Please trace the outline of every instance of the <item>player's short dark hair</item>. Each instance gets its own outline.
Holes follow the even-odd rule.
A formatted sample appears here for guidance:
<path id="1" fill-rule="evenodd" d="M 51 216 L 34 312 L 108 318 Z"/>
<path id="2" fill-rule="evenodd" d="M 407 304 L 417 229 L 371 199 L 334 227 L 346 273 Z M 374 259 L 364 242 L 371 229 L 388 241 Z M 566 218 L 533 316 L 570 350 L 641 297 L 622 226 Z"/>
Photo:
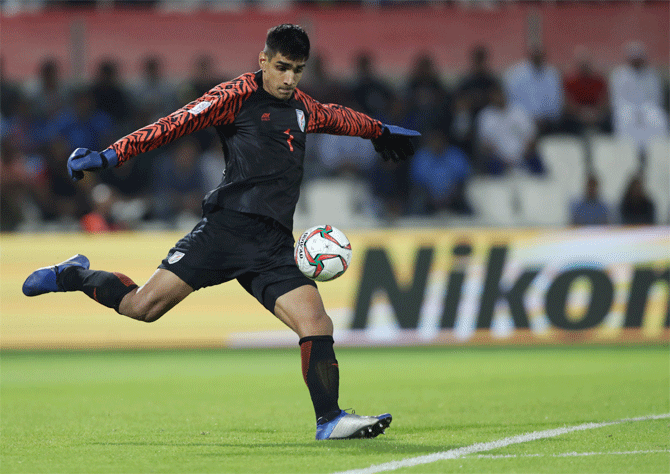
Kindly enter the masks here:
<path id="1" fill-rule="evenodd" d="M 271 59 L 277 52 L 292 60 L 308 60 L 310 49 L 310 42 L 307 34 L 303 28 L 297 25 L 289 24 L 281 24 L 270 29 L 268 32 L 264 51 Z"/>

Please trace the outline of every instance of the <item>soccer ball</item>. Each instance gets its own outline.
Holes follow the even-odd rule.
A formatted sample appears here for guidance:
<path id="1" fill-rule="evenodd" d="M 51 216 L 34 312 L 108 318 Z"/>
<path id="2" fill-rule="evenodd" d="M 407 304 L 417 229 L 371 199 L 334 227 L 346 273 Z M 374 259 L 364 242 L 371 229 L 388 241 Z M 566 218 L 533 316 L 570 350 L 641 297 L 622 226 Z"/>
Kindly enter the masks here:
<path id="1" fill-rule="evenodd" d="M 349 266 L 352 255 L 351 244 L 343 232 L 330 225 L 319 225 L 308 229 L 301 235 L 296 244 L 294 254 L 295 261 L 298 267 L 304 275 L 311 279 L 322 282 L 329 281 L 339 277 L 346 271 Z"/>

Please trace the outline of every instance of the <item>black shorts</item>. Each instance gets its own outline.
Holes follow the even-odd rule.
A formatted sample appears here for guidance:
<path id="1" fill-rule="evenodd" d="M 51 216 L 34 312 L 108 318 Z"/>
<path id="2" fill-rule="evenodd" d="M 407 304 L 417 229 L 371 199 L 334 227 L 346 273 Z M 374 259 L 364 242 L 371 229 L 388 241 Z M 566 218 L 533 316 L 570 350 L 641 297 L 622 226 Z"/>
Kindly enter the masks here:
<path id="1" fill-rule="evenodd" d="M 213 286 L 235 279 L 252 295 L 272 313 L 278 297 L 300 286 L 309 285 L 316 287 L 315 282 L 304 276 L 295 264 L 293 255 L 294 239 L 290 231 L 271 218 L 218 208 L 205 214 L 191 232 L 178 241 L 158 267 L 171 271 L 195 290 L 209 286 Z"/>

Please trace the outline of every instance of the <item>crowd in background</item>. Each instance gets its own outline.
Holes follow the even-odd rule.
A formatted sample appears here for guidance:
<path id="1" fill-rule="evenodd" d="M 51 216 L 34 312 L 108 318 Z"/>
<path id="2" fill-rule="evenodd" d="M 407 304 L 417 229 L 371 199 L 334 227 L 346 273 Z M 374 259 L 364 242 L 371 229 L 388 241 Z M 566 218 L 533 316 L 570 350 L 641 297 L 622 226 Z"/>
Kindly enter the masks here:
<path id="1" fill-rule="evenodd" d="M 456 80 L 447 84 L 430 53 L 418 55 L 408 76 L 391 84 L 376 72 L 374 53 L 363 52 L 351 61 L 355 72 L 350 81 L 341 81 L 328 70 L 327 60 L 314 53 L 300 87 L 320 102 L 344 104 L 384 122 L 422 131 L 415 157 L 398 165 L 380 161 L 368 140 L 315 134 L 308 138 L 304 181 L 326 177 L 348 177 L 366 182 L 376 202 L 369 212 L 385 218 L 408 215 L 427 216 L 440 211 L 469 216 L 474 212 L 464 192 L 473 175 L 505 176 L 510 170 L 540 176 L 547 172 L 537 145 L 539 138 L 552 134 L 608 133 L 634 140 L 644 161 L 645 145 L 656 137 L 668 135 L 668 109 L 667 84 L 647 58 L 643 43 L 628 43 L 620 64 L 607 74 L 596 70 L 588 50 L 576 51 L 574 69 L 562 76 L 540 47 L 530 47 L 527 58 L 503 71 L 491 71 L 488 48 L 483 44 L 472 49 L 469 69 L 455 73 Z M 133 159 L 120 167 L 106 170 L 75 184 L 68 176 L 66 160 L 77 146 L 101 151 L 118 138 L 171 113 L 229 77 L 217 70 L 214 57 L 195 56 L 191 76 L 178 83 L 169 79 L 160 56 L 145 57 L 140 78 L 134 82 L 123 78 L 124 65 L 111 59 L 100 61 L 94 78 L 89 83 L 73 85 L 63 80 L 62 65 L 52 58 L 44 58 L 33 80 L 18 85 L 2 77 L 1 87 L 1 231 L 12 231 L 52 223 L 93 232 L 133 228 L 153 223 L 163 226 L 177 226 L 199 215 L 202 196 L 219 183 L 226 162 L 213 129 L 204 130 Z M 574 224 L 602 224 L 614 222 L 615 213 L 624 224 L 654 223 L 654 206 L 645 193 L 644 182 L 636 175 L 621 200 L 620 209 L 609 209 L 598 197 L 598 177 L 591 173 L 585 185 L 585 195 L 572 207 Z"/>

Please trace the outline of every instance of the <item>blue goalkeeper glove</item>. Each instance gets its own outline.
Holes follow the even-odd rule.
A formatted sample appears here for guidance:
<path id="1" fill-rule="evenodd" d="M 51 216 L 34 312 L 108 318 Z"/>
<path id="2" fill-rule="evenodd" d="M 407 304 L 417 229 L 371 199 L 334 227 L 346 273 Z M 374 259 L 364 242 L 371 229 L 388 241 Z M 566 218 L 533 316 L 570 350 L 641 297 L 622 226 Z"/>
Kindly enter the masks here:
<path id="1" fill-rule="evenodd" d="M 419 132 L 393 125 L 383 125 L 382 134 L 378 137 L 371 140 L 375 150 L 380 153 L 385 161 L 391 160 L 397 162 L 407 159 L 413 155 L 415 151 L 412 141 L 412 137 L 417 137 L 421 135 Z"/>
<path id="2" fill-rule="evenodd" d="M 106 168 L 115 166 L 118 162 L 118 157 L 113 149 L 107 149 L 102 152 L 91 151 L 85 148 L 78 148 L 69 156 L 67 165 L 70 176 L 74 181 L 78 181 L 84 177 L 84 171 L 98 171 Z"/>

